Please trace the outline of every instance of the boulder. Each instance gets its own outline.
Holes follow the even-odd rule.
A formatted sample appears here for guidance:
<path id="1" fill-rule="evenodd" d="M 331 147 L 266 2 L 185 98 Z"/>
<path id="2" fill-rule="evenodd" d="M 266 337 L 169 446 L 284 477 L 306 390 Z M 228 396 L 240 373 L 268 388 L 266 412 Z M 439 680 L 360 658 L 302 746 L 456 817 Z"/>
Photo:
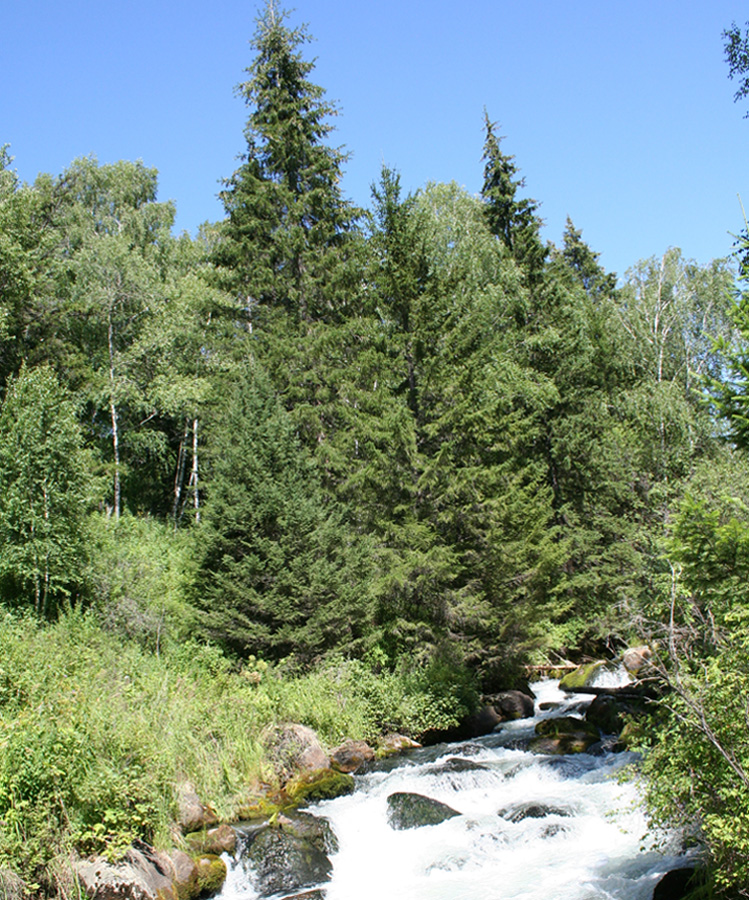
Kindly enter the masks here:
<path id="1" fill-rule="evenodd" d="M 387 816 L 389 825 L 395 830 L 405 830 L 430 825 L 436 825 L 450 818 L 461 815 L 455 810 L 441 802 L 417 793 L 403 792 L 397 792 L 388 796 L 387 800 L 388 808 Z"/>
<path id="2" fill-rule="evenodd" d="M 305 813 L 294 813 L 279 818 L 276 826 L 267 825 L 254 833 L 243 857 L 243 863 L 259 897 L 266 898 L 281 892 L 304 891 L 330 879 L 333 867 L 328 856 L 337 850 L 335 838 L 327 821 Z M 307 894 L 298 892 L 294 897 L 316 897 L 313 891 Z"/>
<path id="3" fill-rule="evenodd" d="M 497 726 L 504 720 L 492 704 L 486 704 L 477 711 L 464 719 L 459 728 L 460 737 L 463 739 L 477 737 L 492 733 Z"/>
<path id="4" fill-rule="evenodd" d="M 344 773 L 354 773 L 366 763 L 371 762 L 375 757 L 374 750 L 364 741 L 347 740 L 330 753 L 330 764 L 332 768 Z"/>
<path id="5" fill-rule="evenodd" d="M 283 786 L 295 773 L 329 768 L 329 760 L 314 730 L 301 724 L 292 723 L 272 726 L 265 729 L 261 735 L 262 742 L 279 783 Z"/>
<path id="6" fill-rule="evenodd" d="M 353 792 L 355 785 L 353 776 L 327 768 L 299 772 L 285 784 L 284 791 L 288 799 L 285 807 L 296 807 L 307 803 L 330 799 Z"/>
<path id="7" fill-rule="evenodd" d="M 536 753 L 563 755 L 584 752 L 599 741 L 599 733 L 597 728 L 591 724 L 575 717 L 568 716 L 544 720 L 538 723 L 535 729 L 538 736 L 529 743 L 529 751 Z"/>
<path id="8" fill-rule="evenodd" d="M 203 829 L 218 823 L 218 818 L 211 807 L 203 805 L 200 800 L 193 784 L 189 782 L 184 782 L 178 786 L 177 793 L 178 816 L 177 822 L 183 833 L 187 833 Z"/>
<path id="9" fill-rule="evenodd" d="M 700 887 L 702 880 L 701 873 L 694 868 L 688 867 L 669 871 L 658 882 L 653 893 L 653 900 L 683 900 L 692 895 L 696 888 Z"/>
<path id="10" fill-rule="evenodd" d="M 170 858 L 139 842 L 128 850 L 123 861 L 112 864 L 100 856 L 91 861 L 81 861 L 76 868 L 80 885 L 88 896 L 97 900 L 178 900 L 172 883 L 173 867 Z"/>
<path id="11" fill-rule="evenodd" d="M 186 842 L 191 852 L 197 854 L 220 855 L 225 852 L 233 853 L 236 847 L 236 834 L 233 828 L 227 824 L 222 824 L 217 827 L 189 834 L 186 838 Z"/>
<path id="12" fill-rule="evenodd" d="M 172 867 L 172 880 L 173 890 L 177 900 L 195 900 L 199 895 L 201 890 L 198 878 L 198 867 L 194 859 L 185 852 L 180 850 L 173 850 L 169 855 Z"/>
<path id="13" fill-rule="evenodd" d="M 601 672 L 611 668 L 611 663 L 604 660 L 599 660 L 581 666 L 565 675 L 559 682 L 559 686 L 561 690 L 572 692 L 577 688 L 588 687 L 592 686 L 596 678 Z"/>
<path id="14" fill-rule="evenodd" d="M 499 815 L 509 821 L 516 823 L 530 818 L 535 819 L 543 818 L 554 815 L 561 817 L 570 817 L 570 810 L 563 808 L 540 803 L 528 803 L 514 806 L 500 811 Z"/>
<path id="15" fill-rule="evenodd" d="M 652 650 L 646 646 L 638 646 L 640 647 L 628 648 L 622 655 L 622 663 L 627 671 L 631 674 L 636 676 L 647 666 L 652 658 Z"/>
<path id="16" fill-rule="evenodd" d="M 622 717 L 623 707 L 612 695 L 603 694 L 595 697 L 585 713 L 585 720 L 600 730 L 603 734 L 619 734 L 624 726 L 624 721 Z"/>
<path id="17" fill-rule="evenodd" d="M 197 868 L 197 876 L 200 895 L 212 895 L 218 893 L 223 885 L 227 875 L 227 868 L 225 862 L 219 856 L 206 854 L 201 856 L 195 860 Z"/>
<path id="18" fill-rule="evenodd" d="M 517 690 L 508 690 L 493 695 L 487 698 L 504 720 L 514 720 L 533 717 L 534 713 L 534 697 Z"/>
<path id="19" fill-rule="evenodd" d="M 421 748 L 421 744 L 403 735 L 391 733 L 379 738 L 377 743 L 376 754 L 376 759 L 382 759 L 408 750 Z"/>

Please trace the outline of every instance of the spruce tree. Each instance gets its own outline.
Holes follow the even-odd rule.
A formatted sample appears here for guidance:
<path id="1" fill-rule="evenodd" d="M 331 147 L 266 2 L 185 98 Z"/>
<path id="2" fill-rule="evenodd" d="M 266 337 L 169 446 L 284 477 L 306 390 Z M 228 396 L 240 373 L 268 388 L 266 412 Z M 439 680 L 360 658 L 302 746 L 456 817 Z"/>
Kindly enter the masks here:
<path id="1" fill-rule="evenodd" d="M 344 249 L 355 226 L 356 212 L 341 196 L 340 182 L 345 153 L 325 143 L 332 129 L 329 119 L 337 113 L 335 107 L 324 100 L 324 90 L 308 79 L 315 63 L 305 60 L 299 48 L 310 40 L 306 27 L 290 28 L 285 24 L 288 14 L 269 0 L 251 43 L 256 55 L 247 71 L 249 78 L 236 88 L 250 109 L 245 131 L 246 147 L 242 164 L 226 182 L 221 195 L 227 215 L 215 258 L 224 271 L 227 286 L 242 295 L 251 311 L 257 306 L 283 309 L 298 321 L 335 320 L 343 313 L 348 298 Z"/>

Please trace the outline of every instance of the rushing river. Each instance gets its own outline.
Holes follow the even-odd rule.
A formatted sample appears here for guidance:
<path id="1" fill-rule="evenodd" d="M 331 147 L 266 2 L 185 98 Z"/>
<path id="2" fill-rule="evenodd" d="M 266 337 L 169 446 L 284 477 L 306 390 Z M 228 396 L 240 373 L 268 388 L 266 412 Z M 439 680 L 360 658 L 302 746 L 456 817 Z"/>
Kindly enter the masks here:
<path id="1" fill-rule="evenodd" d="M 314 805 L 310 811 L 329 820 L 338 842 L 330 881 L 305 888 L 318 890 L 304 896 L 299 888 L 273 897 L 306 896 L 337 900 L 614 900 L 651 900 L 656 883 L 667 870 L 686 864 L 675 839 L 649 833 L 634 782 L 620 779 L 622 769 L 635 759 L 632 753 L 597 752 L 565 756 L 538 756 L 521 749 L 540 718 L 578 712 L 590 698 L 562 694 L 554 681 L 536 683 L 536 718 L 505 724 L 500 732 L 470 741 L 427 748 L 394 759 L 356 778 L 357 786 L 353 794 Z M 395 831 L 388 822 L 388 796 L 396 792 L 415 792 L 445 803 L 461 814 L 438 824 Z M 253 886 L 253 872 L 239 853 L 231 868 L 220 900 L 255 900 L 259 895 Z M 561 704 L 552 710 L 539 712 L 540 705 Z"/>

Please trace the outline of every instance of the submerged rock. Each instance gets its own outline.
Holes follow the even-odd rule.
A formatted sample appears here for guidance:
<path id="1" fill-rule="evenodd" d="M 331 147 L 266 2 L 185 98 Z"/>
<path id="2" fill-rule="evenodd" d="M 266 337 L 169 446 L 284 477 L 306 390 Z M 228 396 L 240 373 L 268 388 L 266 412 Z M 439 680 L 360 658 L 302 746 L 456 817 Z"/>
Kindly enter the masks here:
<path id="1" fill-rule="evenodd" d="M 262 899 L 281 892 L 304 891 L 330 879 L 332 871 L 329 855 L 337 850 L 336 840 L 327 821 L 305 813 L 292 813 L 287 816 L 279 817 L 279 823 L 275 826 L 267 825 L 253 833 L 243 858 L 256 891 Z M 297 897 L 316 897 L 316 891 L 297 893 Z"/>
<path id="2" fill-rule="evenodd" d="M 417 793 L 403 792 L 396 792 L 387 797 L 388 809 L 387 817 L 389 825 L 395 830 L 405 830 L 430 825 L 436 825 L 450 818 L 461 815 L 455 810 L 441 802 Z"/>
<path id="3" fill-rule="evenodd" d="M 561 817 L 569 817 L 571 814 L 570 810 L 561 807 L 549 805 L 541 803 L 529 803 L 511 807 L 500 811 L 499 815 L 509 821 L 515 823 L 531 818 L 534 819 L 539 819 L 554 815 Z"/>

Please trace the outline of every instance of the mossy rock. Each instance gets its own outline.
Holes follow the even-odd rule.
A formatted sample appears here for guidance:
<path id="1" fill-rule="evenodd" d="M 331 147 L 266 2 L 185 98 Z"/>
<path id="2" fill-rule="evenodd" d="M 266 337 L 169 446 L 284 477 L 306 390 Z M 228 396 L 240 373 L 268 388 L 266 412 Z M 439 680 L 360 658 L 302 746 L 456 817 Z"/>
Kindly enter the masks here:
<path id="1" fill-rule="evenodd" d="M 213 855 L 204 855 L 199 857 L 195 860 L 198 872 L 198 883 L 201 895 L 212 895 L 218 893 L 221 889 L 227 877 L 227 868 L 225 863 L 220 857 Z"/>
<path id="2" fill-rule="evenodd" d="M 597 674 L 611 665 L 606 660 L 598 660 L 579 667 L 573 671 L 566 674 L 560 681 L 559 686 L 561 690 L 572 692 L 576 689 L 591 686 Z"/>
<path id="3" fill-rule="evenodd" d="M 565 735 L 577 734 L 580 733 L 587 734 L 596 740 L 599 740 L 599 732 L 595 725 L 584 720 L 576 718 L 572 716 L 566 716 L 562 717 L 552 718 L 538 722 L 535 727 L 536 734 L 540 736 L 559 737 Z"/>
<path id="4" fill-rule="evenodd" d="M 284 792 L 288 799 L 288 806 L 297 807 L 307 803 L 336 798 L 353 792 L 355 783 L 353 776 L 329 768 L 299 773 L 290 780 L 284 787 Z"/>
<path id="5" fill-rule="evenodd" d="M 213 855 L 219 855 L 224 852 L 233 853 L 236 847 L 236 834 L 229 824 L 223 824 L 215 828 L 206 829 L 186 835 L 185 840 L 192 854 Z"/>
<path id="6" fill-rule="evenodd" d="M 530 741 L 528 749 L 533 753 L 549 755 L 568 755 L 586 752 L 594 744 L 598 742 L 598 738 L 584 731 L 552 736 L 539 736 Z"/>
<path id="7" fill-rule="evenodd" d="M 439 801 L 417 793 L 407 792 L 397 792 L 388 796 L 387 801 L 388 806 L 387 817 L 390 827 L 396 830 L 406 830 L 431 825 L 437 825 L 448 819 L 459 816 L 459 812 Z"/>

